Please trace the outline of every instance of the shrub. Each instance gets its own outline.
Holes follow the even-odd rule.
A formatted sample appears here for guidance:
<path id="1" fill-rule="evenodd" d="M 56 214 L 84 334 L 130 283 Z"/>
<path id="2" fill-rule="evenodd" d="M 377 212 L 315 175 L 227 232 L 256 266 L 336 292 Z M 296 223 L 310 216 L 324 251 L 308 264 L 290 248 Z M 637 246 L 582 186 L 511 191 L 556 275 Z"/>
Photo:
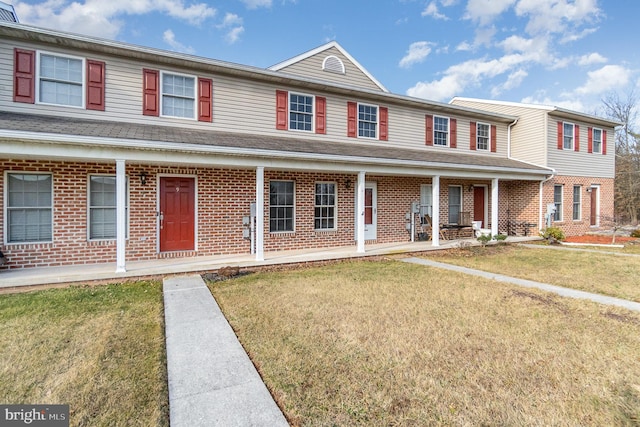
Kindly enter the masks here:
<path id="1" fill-rule="evenodd" d="M 640 228 L 638 229 L 636 229 L 631 232 L 630 236 L 636 238 L 640 238 Z"/>
<path id="2" fill-rule="evenodd" d="M 556 242 L 564 240 L 565 238 L 564 232 L 558 227 L 549 227 L 547 228 L 541 232 L 541 237 L 542 237 L 547 240 L 551 243 L 556 243 Z"/>
<path id="3" fill-rule="evenodd" d="M 493 238 L 488 234 L 481 234 L 481 235 L 477 237 L 477 240 L 483 245 L 481 246 L 486 246 L 486 244 Z"/>
<path id="4" fill-rule="evenodd" d="M 499 242 L 503 241 L 507 239 L 507 235 L 501 234 L 497 234 L 499 235 L 495 235 L 494 238 L 496 240 Z"/>

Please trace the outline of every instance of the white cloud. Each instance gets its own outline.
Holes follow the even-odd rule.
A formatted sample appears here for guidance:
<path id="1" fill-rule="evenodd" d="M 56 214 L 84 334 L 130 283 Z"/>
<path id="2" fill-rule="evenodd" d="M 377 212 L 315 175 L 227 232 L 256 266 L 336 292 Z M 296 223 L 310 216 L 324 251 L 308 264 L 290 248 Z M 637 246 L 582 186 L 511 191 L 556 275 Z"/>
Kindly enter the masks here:
<path id="1" fill-rule="evenodd" d="M 527 16 L 529 19 L 525 30 L 531 34 L 552 33 L 565 33 L 568 24 L 574 24 L 579 25 L 597 19 L 601 13 L 595 0 L 519 0 L 515 8 L 516 15 L 521 16 Z"/>
<path id="2" fill-rule="evenodd" d="M 216 26 L 220 29 L 228 30 L 225 36 L 225 40 L 230 44 L 233 44 L 238 41 L 243 32 L 244 34 L 243 19 L 237 15 L 232 13 L 227 13 L 224 18 L 221 24 Z"/>
<path id="3" fill-rule="evenodd" d="M 580 95 L 587 95 L 600 94 L 625 87 L 630 82 L 632 71 L 626 68 L 618 65 L 606 65 L 598 70 L 592 71 L 587 74 L 587 82 L 582 86 L 577 88 L 574 92 Z"/>
<path id="4" fill-rule="evenodd" d="M 429 82 L 419 82 L 414 86 L 407 90 L 407 95 L 420 98 L 443 101 L 448 100 L 461 93 L 464 88 L 461 81 L 457 80 L 456 76 L 452 75 L 448 75 L 441 79 L 441 80 Z"/>
<path id="5" fill-rule="evenodd" d="M 421 14 L 421 16 L 430 16 L 436 19 L 447 20 L 449 20 L 447 16 L 439 12 L 437 4 L 435 0 L 433 0 L 427 5 Z"/>
<path id="6" fill-rule="evenodd" d="M 432 48 L 431 47 L 433 44 L 426 41 L 419 41 L 411 44 L 408 50 L 406 55 L 400 60 L 399 65 L 402 68 L 409 68 L 414 64 L 423 62 L 426 58 L 431 52 Z"/>
<path id="7" fill-rule="evenodd" d="M 248 9 L 256 9 L 262 7 L 268 8 L 272 6 L 272 0 L 241 0 L 245 5 Z"/>
<path id="8" fill-rule="evenodd" d="M 458 46 L 457 45 L 455 50 L 458 51 L 471 51 L 473 48 L 473 46 L 469 43 L 467 41 L 463 41 Z"/>
<path id="9" fill-rule="evenodd" d="M 185 21 L 193 25 L 198 25 L 216 14 L 216 9 L 210 7 L 205 3 L 197 3 L 186 6 L 183 0 L 87 0 L 83 2 L 64 0 L 48 0 L 35 4 L 29 4 L 22 2 L 16 2 L 14 6 L 21 22 L 38 26 L 63 30 L 71 29 L 77 33 L 113 39 L 117 37 L 124 25 L 122 18 L 127 15 L 141 15 L 153 12 L 163 13 L 171 17 Z"/>
<path id="10" fill-rule="evenodd" d="M 466 10 L 464 18 L 477 22 L 482 26 L 490 24 L 497 17 L 512 6 L 517 0 L 469 0 L 467 4 Z"/>
<path id="11" fill-rule="evenodd" d="M 163 40 L 175 51 L 184 53 L 188 53 L 192 54 L 196 51 L 190 46 L 186 46 L 176 40 L 174 32 L 170 28 L 163 33 Z"/>
<path id="12" fill-rule="evenodd" d="M 598 53 L 592 53 L 590 54 L 581 56 L 578 60 L 578 64 L 582 66 L 590 65 L 594 64 L 605 63 L 607 62 L 607 58 L 604 57 Z"/>
<path id="13" fill-rule="evenodd" d="M 491 94 L 494 98 L 499 96 L 503 91 L 512 89 L 520 86 L 524 80 L 528 76 L 528 72 L 522 69 L 520 69 L 508 75 L 507 81 L 500 85 L 496 86 L 491 90 Z"/>

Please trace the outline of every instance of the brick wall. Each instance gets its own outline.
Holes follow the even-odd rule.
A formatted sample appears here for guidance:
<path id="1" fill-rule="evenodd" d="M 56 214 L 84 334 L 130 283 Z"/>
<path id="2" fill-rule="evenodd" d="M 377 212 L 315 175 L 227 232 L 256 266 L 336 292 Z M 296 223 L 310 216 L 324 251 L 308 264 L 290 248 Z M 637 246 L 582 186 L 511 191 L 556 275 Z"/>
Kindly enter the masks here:
<path id="1" fill-rule="evenodd" d="M 126 260 L 132 261 L 191 256 L 245 254 L 250 253 L 250 242 L 243 238 L 242 218 L 250 214 L 250 203 L 255 200 L 255 171 L 189 167 L 185 168 L 127 164 L 126 171 L 129 178 L 129 237 L 126 243 Z M 347 246 L 355 244 L 355 217 L 354 212 L 356 175 L 307 172 L 283 172 L 266 170 L 265 175 L 265 223 L 264 250 L 269 251 Z M 2 250 L 7 257 L 10 268 L 115 262 L 116 251 L 115 240 L 89 241 L 87 235 L 87 184 L 89 174 L 115 174 L 115 165 L 82 162 L 13 161 L 0 161 L 2 171 L 36 171 L 52 173 L 54 190 L 54 226 L 52 243 L 2 245 Z M 157 189 L 161 176 L 192 176 L 197 182 L 197 234 L 196 251 L 158 253 L 158 202 Z M 406 216 L 412 202 L 420 202 L 420 184 L 431 184 L 431 178 L 367 176 L 367 181 L 377 183 L 377 239 L 371 243 L 408 242 L 411 237 L 406 228 Z M 510 217 L 537 221 L 538 183 L 520 182 L 500 182 L 500 228 Z M 291 180 L 295 182 L 295 232 L 269 233 L 269 184 L 270 180 Z M 319 231 L 314 229 L 315 182 L 336 182 L 338 205 L 337 229 Z M 490 181 L 441 179 L 440 212 L 442 223 L 448 219 L 448 186 L 462 185 L 463 211 L 473 212 L 473 191 L 468 191 L 471 185 L 485 185 L 489 188 L 487 204 L 491 203 Z M 612 204 L 612 180 L 601 187 Z M 142 185 L 139 175 L 143 170 L 146 174 L 146 184 Z M 4 221 L 4 205 L 0 211 L 0 221 Z M 4 174 L 0 190 L 4 194 Z M 4 230 L 0 230 L 0 236 L 4 242 Z"/>

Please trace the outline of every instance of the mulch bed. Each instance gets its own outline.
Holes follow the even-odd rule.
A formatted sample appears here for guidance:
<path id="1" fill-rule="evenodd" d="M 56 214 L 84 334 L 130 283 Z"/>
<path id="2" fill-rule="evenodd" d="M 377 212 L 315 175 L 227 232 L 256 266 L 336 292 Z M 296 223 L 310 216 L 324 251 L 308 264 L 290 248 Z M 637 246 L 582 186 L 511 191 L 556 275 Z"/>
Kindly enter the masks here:
<path id="1" fill-rule="evenodd" d="M 612 236 L 608 235 L 584 235 L 582 236 L 572 236 L 566 237 L 565 242 L 573 243 L 598 244 L 612 244 Z M 639 239 L 626 236 L 615 236 L 615 244 L 621 244 L 634 241 L 638 241 Z"/>

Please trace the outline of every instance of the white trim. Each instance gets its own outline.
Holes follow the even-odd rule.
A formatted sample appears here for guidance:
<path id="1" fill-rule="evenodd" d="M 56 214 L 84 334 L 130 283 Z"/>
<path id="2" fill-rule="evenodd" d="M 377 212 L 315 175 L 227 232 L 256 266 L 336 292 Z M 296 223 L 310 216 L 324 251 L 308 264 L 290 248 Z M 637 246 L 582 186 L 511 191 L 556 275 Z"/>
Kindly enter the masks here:
<path id="1" fill-rule="evenodd" d="M 296 193 L 297 190 L 296 181 L 291 179 L 269 179 L 269 234 L 290 234 L 296 232 L 296 213 L 297 215 L 296 204 L 297 200 Z M 293 222 L 292 226 L 292 230 L 281 230 L 271 231 L 271 202 L 271 188 L 270 186 L 271 182 L 289 182 L 293 184 L 293 194 L 292 217 Z M 285 205 L 275 205 L 278 206 L 287 206 Z"/>
<path id="2" fill-rule="evenodd" d="M 491 152 L 491 124 L 485 122 L 481 122 L 480 121 L 476 122 L 476 151 L 489 152 Z M 479 148 L 478 142 L 479 140 L 479 125 L 488 126 L 487 144 L 486 148 Z"/>
<path id="3" fill-rule="evenodd" d="M 577 184 L 573 184 L 572 189 L 572 221 L 577 222 L 583 221 L 582 220 L 583 197 L 582 193 L 583 187 L 584 186 Z M 575 192 L 576 186 L 579 190 L 578 193 L 580 198 L 579 202 L 578 219 L 574 218 L 574 207 L 576 203 L 575 198 Z"/>
<path id="4" fill-rule="evenodd" d="M 53 52 L 37 50 L 36 53 L 35 76 L 35 102 L 36 104 L 60 107 L 65 107 L 79 109 L 86 109 L 86 93 L 87 89 L 86 76 L 86 58 L 77 56 Z M 81 79 L 80 83 L 81 87 L 81 105 L 73 105 L 63 104 L 44 102 L 40 100 L 40 83 L 42 78 L 40 74 L 41 62 L 41 55 L 45 55 L 49 56 L 58 57 L 81 61 Z"/>
<path id="5" fill-rule="evenodd" d="M 460 204 L 459 203 L 458 221 L 454 224 L 459 224 L 461 211 L 462 213 L 464 209 L 463 204 L 464 197 L 463 190 L 464 190 L 462 185 L 448 185 L 447 200 L 447 217 L 448 223 L 453 223 L 450 221 L 451 217 L 451 208 L 450 210 L 451 204 L 451 188 L 459 188 Z"/>
<path id="6" fill-rule="evenodd" d="M 575 151 L 575 146 L 576 132 L 575 130 L 576 124 L 572 122 L 563 121 L 562 124 L 563 129 L 562 138 L 563 138 L 562 143 L 562 150 L 565 151 Z M 571 125 L 572 127 L 572 144 L 571 148 L 566 148 L 565 145 L 565 126 L 567 125 Z"/>
<path id="7" fill-rule="evenodd" d="M 314 181 L 314 232 L 318 232 L 337 231 L 338 229 L 338 181 Z M 330 205 L 318 205 L 315 203 L 315 199 L 317 195 L 315 186 L 318 184 L 334 184 L 334 190 L 333 194 L 334 198 L 334 205 L 333 203 L 334 213 L 333 218 L 334 222 L 334 226 L 331 228 L 315 228 L 315 208 L 320 206 L 321 207 L 330 207 Z"/>
<path id="8" fill-rule="evenodd" d="M 335 59 L 340 64 L 341 70 L 338 74 L 345 74 L 346 72 L 345 66 L 343 61 L 335 55 L 329 55 L 324 58 L 324 59 L 322 63 L 322 70 L 325 71 L 329 72 L 338 73 L 338 72 L 331 69 L 327 69 L 326 65 L 327 61 L 331 59 Z"/>
<path id="9" fill-rule="evenodd" d="M 554 205 L 558 205 L 557 204 L 555 200 L 555 191 L 556 187 L 561 187 L 560 198 L 561 199 L 559 203 L 560 208 L 559 211 L 556 207 L 556 213 L 560 214 L 559 215 L 559 219 L 557 221 L 555 218 L 555 213 L 553 218 L 553 222 L 564 222 L 564 214 L 563 210 L 564 200 L 564 184 L 560 184 L 554 183 L 553 188 L 552 197 L 553 195 L 553 201 Z"/>
<path id="10" fill-rule="evenodd" d="M 53 172 L 49 172 L 14 170 L 4 170 L 4 184 L 3 189 L 4 195 L 3 200 L 4 204 L 3 211 L 3 242 L 5 246 L 20 245 L 50 244 L 54 242 L 55 230 L 55 217 L 54 213 L 55 199 L 54 189 L 55 189 Z M 50 208 L 51 212 L 51 240 L 41 241 L 8 242 L 9 233 L 8 229 L 9 221 L 8 208 L 9 185 L 8 174 L 19 174 L 23 175 L 27 174 L 34 175 L 49 175 L 51 178 L 51 204 Z"/>
<path id="11" fill-rule="evenodd" d="M 269 67 L 268 70 L 274 71 L 278 71 L 291 65 L 306 59 L 331 48 L 335 48 L 351 62 L 376 85 L 384 92 L 390 92 L 376 79 L 357 61 L 335 41 L 330 42 L 309 51 Z"/>
<path id="12" fill-rule="evenodd" d="M 368 140 L 378 140 L 380 133 L 380 109 L 379 105 L 375 104 L 365 103 L 358 102 L 356 112 L 356 126 L 357 124 L 356 133 L 357 138 Z M 376 107 L 376 134 L 374 137 L 362 136 L 360 134 L 360 125 L 359 127 L 360 119 L 360 115 L 359 110 L 360 106 L 369 107 Z M 370 121 L 366 123 L 371 123 Z"/>
<path id="13" fill-rule="evenodd" d="M 602 154 L 603 142 L 603 138 L 604 130 L 601 128 L 596 127 L 592 127 L 591 129 L 592 133 L 591 137 L 592 141 L 592 153 L 590 154 Z M 599 131 L 600 133 L 600 147 L 599 151 L 595 151 L 594 146 L 595 148 L 595 131 Z"/>
<path id="14" fill-rule="evenodd" d="M 125 182 L 126 178 L 126 169 L 125 160 L 121 159 L 116 159 L 116 273 L 122 273 L 126 272 L 126 231 L 125 227 L 126 217 L 126 212 L 125 208 L 126 198 Z"/>
<path id="15" fill-rule="evenodd" d="M 498 228 L 499 216 L 499 182 L 498 178 L 492 179 L 491 188 L 492 193 L 491 196 L 491 232 L 492 236 L 496 236 L 499 232 Z"/>
<path id="16" fill-rule="evenodd" d="M 116 241 L 116 237 L 110 238 L 90 238 L 91 232 L 90 233 L 91 226 L 90 216 L 91 206 L 91 177 L 116 177 L 116 174 L 102 173 L 88 173 L 86 179 L 86 191 L 87 195 L 86 200 L 86 236 L 87 242 L 112 241 Z M 126 217 L 126 240 L 129 240 L 130 222 L 130 193 L 131 189 L 129 176 L 125 174 L 126 184 L 126 189 L 127 187 L 125 205 L 127 214 Z"/>
<path id="17" fill-rule="evenodd" d="M 194 75 L 170 71 L 160 70 L 159 81 L 159 116 L 164 118 L 183 119 L 195 121 L 197 120 L 198 110 L 198 77 Z M 163 114 L 163 107 L 165 92 L 164 94 L 163 79 L 164 75 L 170 75 L 187 78 L 191 78 L 194 80 L 193 107 L 193 117 L 187 117 Z M 168 96 L 183 99 L 190 99 L 186 97 L 174 95 L 166 95 Z"/>
<path id="18" fill-rule="evenodd" d="M 295 132 L 310 133 L 315 133 L 316 111 L 316 96 L 311 94 L 293 91 L 288 91 L 287 106 L 286 115 L 287 113 L 287 131 Z M 301 129 L 295 129 L 291 128 L 291 96 L 293 95 L 305 97 L 309 97 L 312 99 L 311 126 L 311 130 Z M 295 115 L 301 112 L 294 112 Z M 309 114 L 307 113 L 300 113 L 303 114 Z"/>
<path id="19" fill-rule="evenodd" d="M 360 171 L 358 174 L 356 190 L 356 200 L 355 204 L 356 208 L 355 212 L 356 218 L 356 231 L 357 253 L 365 253 L 365 229 L 364 224 L 365 208 L 365 204 L 364 200 L 365 196 L 366 175 L 364 171 Z"/>
<path id="20" fill-rule="evenodd" d="M 446 147 L 450 147 L 451 122 L 451 118 L 447 116 L 437 115 L 433 115 L 432 135 L 433 147 L 441 147 L 445 148 Z M 435 131 L 436 133 L 436 125 L 435 127 L 436 118 L 445 119 L 447 120 L 447 128 L 446 145 L 438 144 L 436 144 Z"/>
<path id="21" fill-rule="evenodd" d="M 439 247 L 440 225 L 440 175 L 432 176 L 432 201 L 433 205 L 432 209 L 433 213 L 432 218 L 432 247 Z"/>
<path id="22" fill-rule="evenodd" d="M 592 226 L 589 227 L 596 228 L 600 227 L 601 221 L 600 222 L 601 214 L 601 186 L 598 184 L 591 184 L 590 187 L 592 190 L 597 192 L 596 197 L 596 224 Z"/>
<path id="23" fill-rule="evenodd" d="M 256 238 L 255 245 L 255 249 L 256 261 L 264 261 L 264 221 L 265 217 L 264 200 L 264 187 L 265 183 L 264 176 L 264 166 L 258 166 L 256 169 L 256 229 L 255 234 Z"/>
<path id="24" fill-rule="evenodd" d="M 366 224 L 364 223 L 366 208 L 364 204 L 366 200 L 366 197 L 363 197 L 363 220 L 364 236 L 364 240 L 377 240 L 377 182 L 367 181 L 365 184 L 365 194 L 367 189 L 372 189 L 372 223 L 368 229 Z"/>

